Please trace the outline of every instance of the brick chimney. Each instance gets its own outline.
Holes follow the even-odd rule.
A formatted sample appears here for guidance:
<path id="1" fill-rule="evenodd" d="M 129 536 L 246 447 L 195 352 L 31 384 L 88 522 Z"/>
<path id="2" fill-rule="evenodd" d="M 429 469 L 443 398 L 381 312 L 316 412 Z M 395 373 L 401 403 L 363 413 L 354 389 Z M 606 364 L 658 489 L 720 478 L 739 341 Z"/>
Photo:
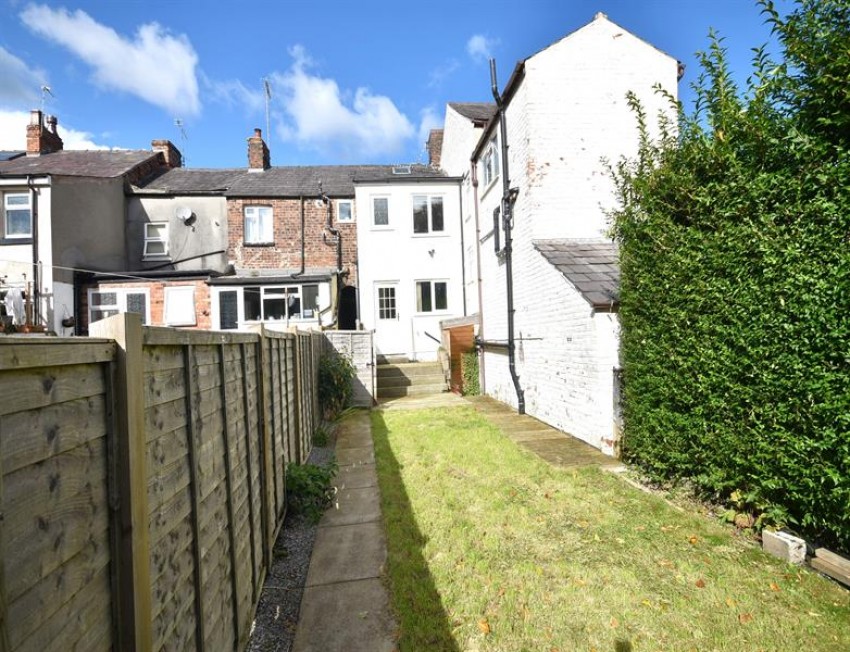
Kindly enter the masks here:
<path id="1" fill-rule="evenodd" d="M 269 150 L 262 137 L 262 132 L 260 128 L 255 128 L 253 137 L 248 138 L 248 164 L 250 172 L 267 170 L 270 166 L 270 155 Z"/>
<path id="2" fill-rule="evenodd" d="M 442 148 L 444 129 L 431 129 L 426 145 L 429 159 L 429 165 L 435 168 L 439 168 L 441 161 L 441 150 Z"/>
<path id="3" fill-rule="evenodd" d="M 174 145 L 171 141 L 162 139 L 163 140 L 152 140 L 151 145 L 153 151 L 162 153 L 165 161 L 166 166 L 170 169 L 177 168 L 182 166 L 182 154 Z"/>
<path id="4" fill-rule="evenodd" d="M 63 142 L 57 131 L 57 120 L 55 116 L 44 116 L 41 110 L 31 110 L 31 116 L 30 123 L 27 127 L 27 156 L 36 156 L 51 153 L 63 150 Z"/>

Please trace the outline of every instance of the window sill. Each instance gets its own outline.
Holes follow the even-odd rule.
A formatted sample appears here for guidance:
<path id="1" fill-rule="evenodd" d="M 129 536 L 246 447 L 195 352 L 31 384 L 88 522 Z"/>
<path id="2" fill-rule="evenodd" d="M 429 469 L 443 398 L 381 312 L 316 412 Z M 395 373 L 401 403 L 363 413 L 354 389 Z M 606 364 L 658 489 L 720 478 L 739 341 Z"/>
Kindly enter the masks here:
<path id="1" fill-rule="evenodd" d="M 142 260 L 144 262 L 170 262 L 172 259 L 170 255 L 143 255 Z"/>
<path id="2" fill-rule="evenodd" d="M 30 245 L 33 243 L 33 239 L 30 237 L 23 238 L 0 238 L 0 246 L 25 245 Z"/>
<path id="3" fill-rule="evenodd" d="M 489 194 L 493 187 L 496 186 L 501 176 L 497 176 L 488 183 L 484 188 L 480 196 L 480 199 L 483 200 L 485 196 Z"/>
<path id="4" fill-rule="evenodd" d="M 441 238 L 450 237 L 450 234 L 445 231 L 438 231 L 440 232 L 418 233 L 413 233 L 412 236 L 414 238 Z"/>
<path id="5" fill-rule="evenodd" d="M 379 225 L 381 226 L 372 225 L 369 230 L 376 231 L 392 231 L 396 230 L 394 226 L 388 225 Z"/>
<path id="6" fill-rule="evenodd" d="M 243 246 L 248 247 L 271 247 L 275 246 L 275 242 L 243 242 Z"/>

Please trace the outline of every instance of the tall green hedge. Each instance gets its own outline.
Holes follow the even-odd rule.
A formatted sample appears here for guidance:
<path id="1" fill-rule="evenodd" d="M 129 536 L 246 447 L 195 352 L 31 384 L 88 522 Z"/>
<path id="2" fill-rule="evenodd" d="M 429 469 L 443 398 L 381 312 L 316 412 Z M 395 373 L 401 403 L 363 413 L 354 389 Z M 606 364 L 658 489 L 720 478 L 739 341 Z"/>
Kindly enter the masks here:
<path id="1" fill-rule="evenodd" d="M 648 138 L 647 117 L 632 98 L 641 131 L 640 156 L 613 166 L 622 206 L 613 214 L 615 234 L 621 244 L 621 309 L 624 374 L 624 456 L 658 478 L 690 478 L 700 489 L 722 499 L 735 492 L 774 522 L 786 523 L 818 541 L 850 551 L 850 90 L 850 4 L 845 0 L 803 0 L 783 19 L 769 2 L 760 3 L 781 44 L 782 60 L 773 63 L 761 48 L 755 51 L 753 72 L 743 92 L 732 81 L 721 40 L 712 34 L 709 51 L 700 54 L 702 73 L 694 85 L 698 98 L 695 110 L 687 115 L 679 108 L 678 123 L 661 121 L 662 138 L 653 142 Z"/>

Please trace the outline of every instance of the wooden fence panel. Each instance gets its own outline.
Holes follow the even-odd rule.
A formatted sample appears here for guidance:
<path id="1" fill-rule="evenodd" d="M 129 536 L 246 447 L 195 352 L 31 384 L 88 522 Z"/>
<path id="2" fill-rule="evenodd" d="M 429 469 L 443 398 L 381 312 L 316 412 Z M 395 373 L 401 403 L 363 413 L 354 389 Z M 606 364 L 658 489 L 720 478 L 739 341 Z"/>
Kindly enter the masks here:
<path id="1" fill-rule="evenodd" d="M 108 651 L 116 644 L 116 629 L 112 614 L 116 607 L 112 597 L 110 503 L 110 464 L 115 432 L 111 411 L 112 368 L 117 351 L 114 342 L 99 340 L 45 339 L 35 343 L 32 338 L 4 338 L 0 346 L 0 392 L 4 399 L 0 407 L 0 510 L 4 517 L 0 533 L 0 649 L 11 651 L 83 648 Z"/>
<path id="2" fill-rule="evenodd" d="M 142 327 L 138 315 L 119 315 L 92 325 L 92 331 L 110 339 L 0 339 L 0 490 L 3 521 L 0 538 L 0 652 L 18 650 L 113 649 L 131 652 L 145 650 L 244 650 L 276 537 L 286 513 L 285 464 L 306 461 L 318 423 L 318 362 L 325 343 L 322 333 L 221 333 Z"/>

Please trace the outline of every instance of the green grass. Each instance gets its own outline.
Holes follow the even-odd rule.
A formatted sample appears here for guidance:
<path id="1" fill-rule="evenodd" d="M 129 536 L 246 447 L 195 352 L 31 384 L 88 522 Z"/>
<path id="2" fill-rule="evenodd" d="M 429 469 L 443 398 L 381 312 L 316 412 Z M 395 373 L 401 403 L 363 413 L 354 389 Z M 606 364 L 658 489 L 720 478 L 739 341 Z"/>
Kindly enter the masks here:
<path id="1" fill-rule="evenodd" d="M 399 628 L 401 652 L 464 651 L 683 651 L 847 651 L 850 647 L 850 594 L 813 573 L 792 567 L 768 556 L 718 522 L 676 510 L 661 499 L 635 489 L 616 476 L 596 469 L 558 470 L 521 450 L 470 408 L 372 413 L 377 465 L 388 541 L 388 581 Z"/>

